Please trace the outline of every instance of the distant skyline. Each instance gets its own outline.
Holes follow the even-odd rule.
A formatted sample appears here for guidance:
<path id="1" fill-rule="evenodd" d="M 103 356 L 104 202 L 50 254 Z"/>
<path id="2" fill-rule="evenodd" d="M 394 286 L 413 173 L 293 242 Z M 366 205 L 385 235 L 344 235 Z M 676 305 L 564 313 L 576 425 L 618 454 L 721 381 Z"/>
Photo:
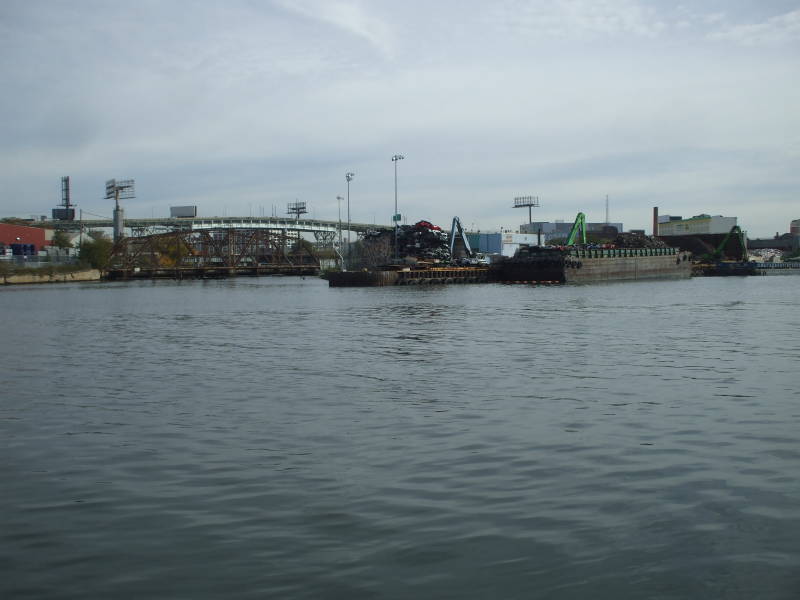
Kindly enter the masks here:
<path id="1" fill-rule="evenodd" d="M 789 222 L 800 217 L 800 1 L 711 0 L 681 3 L 637 0 L 469 1 L 408 2 L 296 0 L 252 1 L 36 1 L 4 0 L 0 5 L 0 217 L 44 215 L 60 203 L 60 176 L 71 176 L 73 202 L 89 214 L 111 216 L 112 205 L 103 198 L 107 178 L 135 178 L 138 197 L 125 203 L 127 217 L 168 216 L 170 205 L 197 205 L 201 216 L 285 214 L 287 202 L 307 201 L 310 218 L 337 219 L 337 196 L 346 196 L 345 172 L 355 172 L 350 188 L 352 221 L 390 224 L 394 206 L 393 154 L 406 156 L 398 166 L 398 210 L 410 223 L 423 219 L 445 225 L 457 214 L 466 226 L 483 230 L 514 229 L 527 220 L 528 210 L 512 208 L 514 196 L 536 195 L 541 199 L 533 220 L 571 220 L 579 210 L 591 221 L 605 221 L 605 195 L 609 195 L 609 220 L 650 232 L 653 205 L 663 214 L 690 216 L 702 213 L 736 216 L 752 238 L 788 232 Z"/>

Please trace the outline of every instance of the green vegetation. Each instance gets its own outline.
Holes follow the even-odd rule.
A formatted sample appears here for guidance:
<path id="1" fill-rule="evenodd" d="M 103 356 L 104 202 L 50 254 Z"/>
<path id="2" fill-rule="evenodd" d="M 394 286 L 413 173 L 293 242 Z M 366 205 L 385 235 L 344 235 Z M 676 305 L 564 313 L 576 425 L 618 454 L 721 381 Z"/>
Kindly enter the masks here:
<path id="1" fill-rule="evenodd" d="M 54 232 L 52 240 L 52 245 L 62 250 L 73 247 L 70 237 L 66 232 L 59 230 Z"/>
<path id="2" fill-rule="evenodd" d="M 108 267 L 113 246 L 113 242 L 107 235 L 100 231 L 90 231 L 87 235 L 88 239 L 83 240 L 79 248 L 79 257 L 82 262 L 96 269 L 104 270 Z"/>
<path id="3" fill-rule="evenodd" d="M 307 240 L 303 239 L 299 239 L 291 248 L 291 254 L 298 254 L 305 253 L 313 256 L 317 256 L 317 252 L 313 243 Z"/>

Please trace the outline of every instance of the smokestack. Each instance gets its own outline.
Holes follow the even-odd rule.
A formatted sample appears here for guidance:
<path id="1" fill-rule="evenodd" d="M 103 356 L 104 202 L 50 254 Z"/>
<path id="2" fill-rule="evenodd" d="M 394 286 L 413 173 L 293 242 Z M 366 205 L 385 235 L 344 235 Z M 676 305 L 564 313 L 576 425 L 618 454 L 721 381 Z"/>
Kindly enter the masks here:
<path id="1" fill-rule="evenodd" d="M 658 213 L 658 207 L 653 207 L 653 224 L 652 231 L 653 231 L 652 235 L 654 236 L 658 236 L 659 232 Z"/>

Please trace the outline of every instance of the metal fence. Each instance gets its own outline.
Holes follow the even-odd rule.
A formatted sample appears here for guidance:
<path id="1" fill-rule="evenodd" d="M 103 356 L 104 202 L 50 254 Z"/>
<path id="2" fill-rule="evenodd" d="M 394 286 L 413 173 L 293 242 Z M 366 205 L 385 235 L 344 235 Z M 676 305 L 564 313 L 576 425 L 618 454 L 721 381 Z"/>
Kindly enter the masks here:
<path id="1" fill-rule="evenodd" d="M 19 255 L 13 256 L 0 257 L 0 261 L 5 264 L 15 267 L 22 267 L 35 268 L 51 266 L 72 265 L 76 265 L 80 263 L 79 258 L 72 256 L 28 256 Z"/>

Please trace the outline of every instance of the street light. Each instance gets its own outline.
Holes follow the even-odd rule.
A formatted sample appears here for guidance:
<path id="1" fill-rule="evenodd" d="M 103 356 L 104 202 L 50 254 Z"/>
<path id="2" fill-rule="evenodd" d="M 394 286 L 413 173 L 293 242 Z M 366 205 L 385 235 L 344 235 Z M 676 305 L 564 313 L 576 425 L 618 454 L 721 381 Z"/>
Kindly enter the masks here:
<path id="1" fill-rule="evenodd" d="M 341 215 L 341 201 L 345 199 L 337 194 L 336 200 L 337 198 L 338 212 L 338 240 L 339 250 L 341 250 L 342 242 L 342 231 L 341 226 L 342 228 Z"/>
<path id="2" fill-rule="evenodd" d="M 395 238 L 394 242 L 395 250 L 395 263 L 398 259 L 398 224 L 399 220 L 398 209 L 398 204 L 397 197 L 398 199 L 397 186 L 397 165 L 398 161 L 403 160 L 405 156 L 398 154 L 394 154 L 391 159 L 394 164 L 394 178 L 395 198 L 395 202 L 393 219 L 395 226 Z"/>
<path id="3" fill-rule="evenodd" d="M 347 219 L 348 231 L 347 240 L 348 244 L 347 253 L 347 268 L 349 268 L 351 260 L 350 237 L 350 183 L 353 178 L 355 174 L 352 172 L 347 172 L 345 176 L 347 184 Z"/>

